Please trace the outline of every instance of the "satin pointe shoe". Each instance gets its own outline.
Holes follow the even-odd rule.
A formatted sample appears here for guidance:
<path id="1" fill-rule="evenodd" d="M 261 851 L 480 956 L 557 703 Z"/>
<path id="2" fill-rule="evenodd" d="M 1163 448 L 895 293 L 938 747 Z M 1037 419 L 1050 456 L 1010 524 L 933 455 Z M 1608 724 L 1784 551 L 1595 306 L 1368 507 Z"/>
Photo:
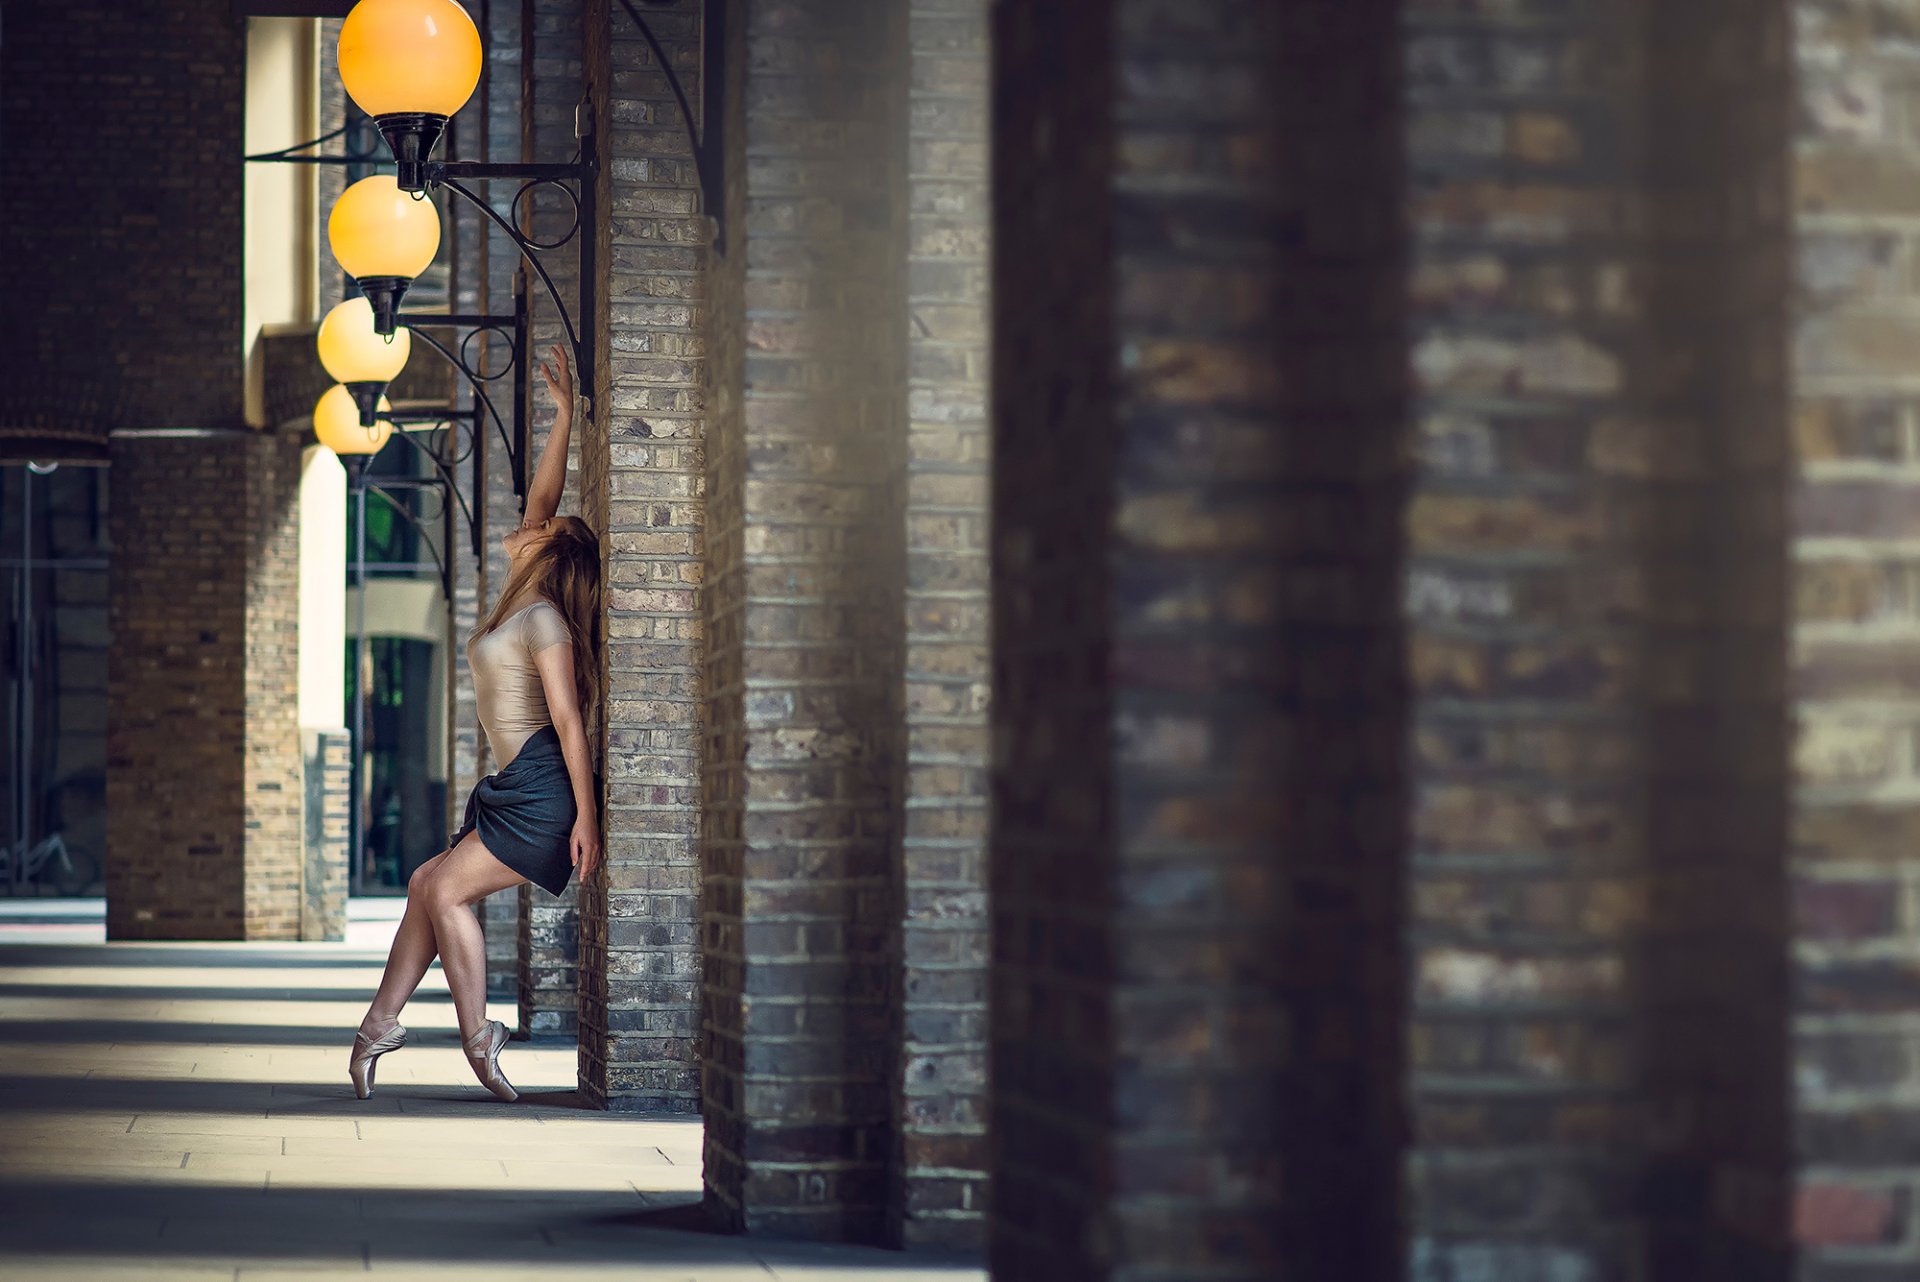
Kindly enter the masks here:
<path id="1" fill-rule="evenodd" d="M 350 1058 L 349 1071 L 358 1099 L 367 1099 L 372 1095 L 377 1061 L 380 1056 L 403 1046 L 407 1039 L 407 1029 L 396 1023 L 385 1032 L 372 1039 L 363 1031 L 357 1033 Z"/>
<path id="2" fill-rule="evenodd" d="M 509 1102 L 516 1101 L 520 1095 L 499 1070 L 498 1055 L 511 1036 L 502 1022 L 489 1020 L 464 1044 L 465 1052 L 479 1079 L 497 1098 Z"/>

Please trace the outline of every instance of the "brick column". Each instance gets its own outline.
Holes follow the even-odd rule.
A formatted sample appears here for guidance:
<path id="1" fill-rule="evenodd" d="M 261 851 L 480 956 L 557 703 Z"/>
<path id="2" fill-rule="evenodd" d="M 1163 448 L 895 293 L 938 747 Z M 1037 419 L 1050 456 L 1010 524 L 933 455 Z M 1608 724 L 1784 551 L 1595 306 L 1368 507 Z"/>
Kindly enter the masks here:
<path id="1" fill-rule="evenodd" d="M 1417 465 L 1406 598 L 1416 710 L 1412 742 L 1417 1156 L 1411 1166 L 1415 1275 L 1757 1280 L 1784 1278 L 1787 1163 L 1783 848 L 1787 717 L 1783 682 L 1786 23 L 1782 4 L 1728 0 L 1675 7 L 1593 1 L 1555 10 L 1409 4 Z"/>
<path id="2" fill-rule="evenodd" d="M 305 800 L 302 902 L 299 939 L 344 941 L 347 922 L 351 795 L 351 736 L 343 731 L 302 728 Z"/>
<path id="3" fill-rule="evenodd" d="M 301 912 L 303 766 L 296 703 L 298 449 L 292 438 L 245 429 L 242 368 L 245 25 L 223 5 L 80 5 L 6 12 L 5 92 L 0 102 L 0 289 L 5 378 L 0 380 L 0 434 L 36 441 L 30 456 L 89 457 L 111 462 L 105 881 L 110 938 L 298 938 Z M 175 432 L 111 440 L 109 431 Z"/>
<path id="4" fill-rule="evenodd" d="M 485 153 L 487 159 L 505 163 L 522 159 L 523 19 L 521 0 L 481 0 L 477 21 L 486 42 L 482 89 L 486 92 Z M 482 456 L 485 525 L 476 618 L 486 615 L 505 582 L 507 558 L 499 540 L 520 518 L 520 504 L 513 492 L 510 460 L 497 428 L 488 426 L 477 446 Z M 519 999 L 519 890 L 489 896 L 479 907 L 487 942 L 489 999 Z M 476 276 L 485 281 L 483 297 L 489 313 L 511 314 L 521 259 L 515 248 L 488 223 L 477 239 Z M 512 185 L 489 183 L 480 188 L 503 217 L 511 218 Z M 512 385 L 509 376 L 492 385 L 497 407 L 511 432 Z M 498 769 L 482 731 L 476 735 L 476 773 L 483 775 Z M 509 357 L 503 345 L 488 366 L 489 371 L 500 368 Z M 465 639 L 469 633 L 458 638 L 464 663 Z"/>
<path id="5" fill-rule="evenodd" d="M 575 110 L 583 95 L 583 40 L 587 11 L 585 0 L 522 0 L 521 159 L 528 161 L 568 159 L 575 151 Z M 579 884 L 575 880 L 558 898 L 531 884 L 519 888 L 518 975 L 519 1031 L 522 1036 L 574 1037 L 577 1024 L 576 968 Z M 524 475 L 530 483 L 554 415 L 536 367 L 552 343 L 566 344 L 566 331 L 537 277 L 523 265 L 521 287 L 526 290 L 531 310 L 528 381 L 530 437 Z M 549 190 L 521 203 L 522 231 L 549 243 L 565 235 L 572 218 L 572 206 Z M 543 260 L 562 298 L 573 308 L 578 297 L 579 268 L 574 242 Z M 567 490 L 560 511 L 580 514 L 578 459 L 587 437 L 586 425 L 576 419 Z M 510 523 L 517 523 L 525 507 L 516 501 L 499 510 Z M 517 184 L 506 184 L 492 195 L 498 201 L 510 201 Z M 595 228 L 583 228 L 581 235 L 597 235 Z M 500 524 L 494 538 L 511 526 Z"/>
<path id="6" fill-rule="evenodd" d="M 477 626 L 479 611 L 490 605 L 484 540 L 479 558 L 474 556 L 465 519 L 456 513 L 450 558 L 453 601 L 448 670 L 448 728 L 450 748 L 445 826 L 449 834 L 463 820 L 466 798 L 484 772 L 485 753 L 465 643 Z M 456 197 L 446 200 L 447 248 L 452 296 L 449 311 L 488 312 L 495 298 L 489 274 L 492 224 L 477 210 Z M 467 7 L 481 33 L 487 56 L 474 103 L 457 116 L 444 147 L 459 159 L 488 159 L 493 153 L 492 126 L 496 106 L 493 95 L 517 86 L 517 74 L 499 75 L 494 72 L 490 6 L 482 0 L 467 0 Z M 481 485 L 477 487 L 471 458 L 454 469 L 454 485 L 481 523 L 483 541 L 488 534 L 484 470 L 489 444 L 497 451 L 497 433 L 483 417 L 471 446 L 481 461 Z M 451 378 L 454 405 L 466 407 L 472 398 L 463 380 Z M 497 344 L 489 351 L 495 368 L 502 357 Z M 423 351 L 419 359 L 439 365 L 439 357 Z"/>
<path id="7" fill-rule="evenodd" d="M 881 0 L 755 0 L 730 7 L 726 254 L 710 277 L 707 458 L 706 737 L 702 783 L 702 1058 L 708 1201 L 725 1225 L 813 1237 L 879 1240 L 885 1233 L 893 1146 L 897 891 L 893 862 L 901 610 L 900 382 L 902 221 L 896 205 L 904 11 Z"/>
<path id="8" fill-rule="evenodd" d="M 109 939 L 298 939 L 302 912 L 303 762 L 297 711 L 298 513 L 299 441 L 287 434 L 233 432 L 203 436 L 121 439 L 114 442 L 110 619 L 106 890 Z"/>
<path id="9" fill-rule="evenodd" d="M 1402 736 L 1398 475 L 1402 440 L 1399 228 L 1398 5 L 1357 0 L 1269 5 L 1210 0 L 1178 6 L 1114 1 L 994 9 L 994 728 L 991 1267 L 1004 1279 L 1397 1279 L 1401 1071 L 1398 859 Z"/>
<path id="10" fill-rule="evenodd" d="M 1799 724 L 1793 844 L 1796 992 L 1795 1045 L 1800 1182 L 1794 1220 L 1808 1282 L 1920 1277 L 1920 1056 L 1913 1032 L 1920 996 L 1911 960 L 1920 944 L 1920 756 L 1920 665 L 1920 560 L 1914 540 L 1920 521 L 1920 384 L 1915 380 L 1916 198 L 1912 177 L 1920 168 L 1920 130 L 1908 112 L 1912 88 L 1895 70 L 1911 6 L 1887 10 L 1882 22 L 1863 24 L 1853 6 L 1803 0 L 1795 5 L 1801 78 L 1795 180 L 1798 252 L 1795 433 L 1799 472 L 1793 524 L 1796 587 L 1792 678 Z"/>
<path id="11" fill-rule="evenodd" d="M 985 0 L 915 0 L 908 17 L 909 96 L 905 111 L 908 203 L 906 459 L 902 820 L 898 837 L 904 909 L 899 1124 L 901 1147 L 897 1212 L 901 1239 L 908 1244 L 981 1245 L 986 1203 L 986 894 L 988 625 L 986 409 L 989 197 L 987 166 L 988 5 Z"/>
<path id="12" fill-rule="evenodd" d="M 580 1081 L 583 1094 L 609 1108 L 690 1112 L 698 1107 L 697 1027 L 700 617 L 697 593 L 702 574 L 702 319 L 707 221 L 694 210 L 699 185 L 675 100 L 643 37 L 620 8 L 602 4 L 589 25 L 589 60 L 607 161 L 602 187 L 600 423 L 591 447 L 583 442 L 583 464 L 598 470 L 604 505 L 596 524 L 605 543 L 607 630 L 606 876 L 582 886 L 580 909 Z M 668 51 L 690 101 L 700 103 L 700 0 L 643 9 L 650 28 Z"/>

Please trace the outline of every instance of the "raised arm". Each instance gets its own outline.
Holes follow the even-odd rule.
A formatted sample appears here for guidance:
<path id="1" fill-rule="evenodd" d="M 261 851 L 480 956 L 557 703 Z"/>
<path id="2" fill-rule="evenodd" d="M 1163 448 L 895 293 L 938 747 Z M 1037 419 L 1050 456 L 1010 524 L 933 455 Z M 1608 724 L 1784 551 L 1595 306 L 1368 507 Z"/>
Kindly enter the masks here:
<path id="1" fill-rule="evenodd" d="M 565 489 L 575 393 L 572 373 L 565 351 L 557 344 L 550 348 L 552 363 L 541 362 L 540 371 L 556 407 L 554 423 L 547 439 L 540 462 L 529 486 L 523 527 L 536 527 L 556 514 Z"/>

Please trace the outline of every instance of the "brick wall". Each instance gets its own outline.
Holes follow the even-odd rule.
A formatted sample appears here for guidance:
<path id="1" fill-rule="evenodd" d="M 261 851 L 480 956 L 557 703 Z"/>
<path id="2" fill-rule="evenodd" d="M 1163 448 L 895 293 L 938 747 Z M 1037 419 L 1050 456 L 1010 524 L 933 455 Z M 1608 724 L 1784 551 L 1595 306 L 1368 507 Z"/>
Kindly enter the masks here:
<path id="1" fill-rule="evenodd" d="M 1397 5 L 1342 3 L 998 6 L 994 32 L 994 668 L 992 1269 L 1006 1278 L 1386 1278 L 1398 1276 L 1400 693 L 1397 464 L 1401 443 L 1398 229 Z"/>
<path id="2" fill-rule="evenodd" d="M 1110 756 L 1100 750 L 1111 718 L 1102 634 L 1108 591 L 1106 483 L 1112 474 L 1112 225 L 1105 199 L 1116 146 L 1111 119 L 1114 70 L 1110 59 L 1083 54 L 1113 45 L 1111 5 L 1100 3 L 1053 10 L 996 7 L 992 35 L 994 101 L 1021 104 L 1029 126 L 1022 136 L 996 126 L 993 142 L 994 202 L 994 730 L 994 804 L 990 859 L 992 930 L 992 1268 L 1005 1277 L 1054 1277 L 1066 1282 L 1105 1277 L 1107 1261 L 1082 1261 L 1080 1245 L 1104 1240 L 1105 1134 L 1114 1119 L 1104 1057 L 1114 1035 L 1111 1008 L 1094 977 L 1111 974 L 1117 948 L 1104 922 L 1114 908 L 1111 880 L 1081 864 L 1082 852 L 1109 852 Z M 1018 446 L 1005 438 L 1024 402 L 1046 408 L 1046 433 Z M 1048 143 L 1057 136 L 1074 144 L 1056 154 Z"/>
<path id="3" fill-rule="evenodd" d="M 1803 1 L 1792 6 L 1800 22 L 1794 211 L 1797 229 L 1794 441 L 1799 465 L 1792 528 L 1796 578 L 1792 682 L 1799 719 L 1793 849 L 1795 932 L 1795 1058 L 1801 1171 L 1794 1220 L 1802 1251 L 1801 1276 L 1811 1282 L 1879 1282 L 1920 1273 L 1920 1156 L 1911 1143 L 1919 1131 L 1920 1045 L 1913 1033 L 1920 997 L 1912 978 L 1920 931 L 1914 896 L 1920 815 L 1914 744 L 1919 570 L 1910 515 L 1920 503 L 1920 393 L 1913 353 L 1915 171 L 1920 162 L 1908 52 L 1920 24 L 1920 5 Z"/>
<path id="4" fill-rule="evenodd" d="M 123 440 L 114 442 L 110 629 L 106 883 L 109 938 L 298 938 L 302 901 L 303 767 L 296 708 L 298 440 L 284 435 L 233 433 L 197 437 Z"/>
<path id="5" fill-rule="evenodd" d="M 515 163 L 522 158 L 523 20 L 521 0 L 481 0 L 487 54 L 483 66 L 486 120 L 486 159 Z M 480 444 L 486 521 L 476 617 L 489 611 L 505 580 L 507 558 L 499 539 L 521 519 L 521 505 L 513 491 L 511 462 L 497 428 L 489 428 Z M 492 895 L 479 906 L 487 941 L 489 998 L 519 1000 L 519 889 Z M 482 297 L 489 313 L 512 314 L 520 256 L 503 234 L 490 228 L 477 239 L 476 276 L 485 282 Z M 496 406 L 511 432 L 513 395 L 511 375 L 491 385 Z M 512 184 L 486 184 L 482 192 L 502 215 L 511 218 Z M 482 733 L 476 740 L 477 774 L 487 774 L 498 768 Z M 490 372 L 503 368 L 509 356 L 503 345 L 487 366 Z"/>
<path id="6" fill-rule="evenodd" d="M 600 1107 L 605 1107 L 604 1068 L 607 1056 L 608 958 L 607 873 L 603 870 L 591 877 L 579 879 L 576 892 L 576 1079 L 584 1096 Z M 601 289 L 593 305 L 595 375 L 581 390 L 593 408 L 584 423 L 579 449 L 582 490 L 582 515 L 601 539 L 600 574 L 603 585 L 607 578 L 608 480 L 606 393 L 611 381 L 607 368 L 609 346 L 606 340 L 608 307 Z M 608 86 L 612 65 L 610 3 L 588 0 L 583 16 L 582 66 L 591 99 L 591 128 L 602 163 L 591 184 L 597 211 L 606 210 L 610 197 L 610 178 L 605 161 L 605 139 L 610 120 Z M 596 763 L 608 763 L 604 692 L 610 676 L 603 668 L 595 698 L 592 752 Z M 593 239 L 596 262 L 604 263 L 610 237 L 606 213 L 597 212 L 592 225 L 581 230 Z M 605 840 L 605 805 L 600 804 L 600 819 Z"/>
<path id="7" fill-rule="evenodd" d="M 1784 1276 L 1785 1101 L 1782 848 L 1785 748 L 1782 541 L 1785 12 L 1766 3 L 1475 6 L 1411 0 L 1407 33 L 1417 474 L 1407 525 L 1413 765 L 1413 1277 L 1441 1282 L 1474 1277 L 1757 1279 Z"/>
<path id="8" fill-rule="evenodd" d="M 70 437 L 77 451 L 106 457 L 109 428 L 212 429 L 208 437 L 128 440 L 112 446 L 110 606 L 107 873 L 112 937 L 297 938 L 300 920 L 302 763 L 293 702 L 297 456 L 291 440 L 227 433 L 242 425 L 240 229 L 245 30 L 224 4 L 141 4 L 10 11 L 0 63 L 0 129 L 9 139 L 0 180 L 0 285 L 17 304 L 3 310 L 10 376 L 0 390 L 0 429 Z"/>
<path id="9" fill-rule="evenodd" d="M 490 535 L 485 489 L 487 446 L 499 440 L 491 422 L 483 417 L 467 443 L 464 428 L 458 430 L 462 440 L 474 453 L 453 469 L 454 484 L 482 529 L 482 553 L 475 558 L 463 517 L 454 519 L 454 546 L 447 550 L 454 596 L 447 671 L 448 689 L 447 708 L 450 751 L 445 828 L 449 834 L 460 824 L 471 788 L 484 774 L 484 734 L 479 724 L 465 642 L 477 626 L 480 610 L 488 604 L 485 543 Z M 495 297 L 489 270 L 492 224 L 477 210 L 457 198 L 447 201 L 446 256 L 450 265 L 451 311 L 473 313 L 489 312 Z M 443 144 L 444 154 L 462 159 L 488 159 L 492 157 L 495 92 L 512 101 L 518 96 L 507 91 L 517 83 L 517 74 L 497 75 L 494 71 L 490 5 L 486 0 L 469 0 L 467 7 L 482 35 L 485 52 L 482 81 L 471 104 L 455 117 Z M 463 409 L 473 402 L 464 381 L 454 378 L 453 403 Z M 503 353 L 497 341 L 490 348 L 490 370 L 501 366 Z M 421 360 L 438 363 L 439 357 L 423 352 Z"/>
<path id="10" fill-rule="evenodd" d="M 729 253 L 708 258 L 705 464 L 701 541 L 708 553 L 701 597 L 701 830 L 699 834 L 699 930 L 701 934 L 701 1021 L 695 1051 L 699 1057 L 703 1163 L 708 1208 L 719 1223 L 738 1224 L 746 1218 L 738 1193 L 745 1182 L 747 1041 L 741 989 L 745 983 L 745 870 L 747 859 L 745 620 L 747 601 L 747 523 L 744 518 L 747 435 L 740 421 L 747 363 L 747 260 L 736 244 Z M 747 212 L 747 128 L 742 118 L 748 48 L 735 34 L 748 11 L 743 0 L 728 0 L 724 14 L 729 37 L 720 54 L 726 85 L 720 202 L 724 225 L 737 228 Z"/>
<path id="11" fill-rule="evenodd" d="M 1631 1210 L 1603 1192 L 1637 1178 L 1624 1121 L 1643 1079 L 1628 967 L 1646 920 L 1643 800 L 1647 754 L 1631 685 L 1640 669 L 1630 648 L 1647 622 L 1645 571 L 1633 561 L 1645 454 L 1624 414 L 1623 331 L 1642 320 L 1642 267 L 1633 238 L 1642 210 L 1624 188 L 1642 151 L 1635 17 L 1623 8 L 1610 23 L 1593 4 L 1560 23 L 1436 3 L 1410 5 L 1407 47 L 1418 468 L 1407 532 L 1413 555 L 1406 587 L 1414 686 L 1424 704 L 1414 725 L 1413 920 L 1417 1004 L 1411 1042 L 1418 1124 L 1413 1172 L 1413 1277 L 1423 1282 L 1506 1272 L 1605 1278 L 1641 1275 Z M 1521 1146 L 1530 1126 L 1558 1142 Z"/>
<path id="12" fill-rule="evenodd" d="M 899 1125 L 901 1144 L 897 1214 L 906 1244 L 980 1245 L 986 1204 L 986 966 L 988 950 L 985 875 L 988 658 L 987 361 L 989 190 L 987 164 L 988 5 L 982 0 L 915 0 L 907 17 L 908 90 L 903 106 L 908 230 L 905 441 L 905 644 L 899 877 L 904 908 Z"/>
<path id="13" fill-rule="evenodd" d="M 703 534 L 705 574 L 701 598 L 703 635 L 699 853 L 700 1021 L 697 1035 L 705 1201 L 717 1222 L 738 1228 L 744 1221 L 747 1045 L 743 991 L 746 978 L 745 881 L 748 826 L 745 778 L 747 722 L 745 622 L 747 579 L 744 477 L 747 459 L 743 412 L 746 359 L 746 257 L 736 242 L 731 253 L 709 259 L 706 326 Z M 723 119 L 708 126 L 722 130 L 723 184 L 719 211 L 732 221 L 742 216 L 746 199 L 744 92 L 746 44 L 739 38 L 746 0 L 729 0 L 723 13 L 729 37 L 722 50 L 725 97 Z"/>
<path id="14" fill-rule="evenodd" d="M 0 160 L 0 290 L 11 301 L 0 313 L 9 376 L 0 384 L 0 432 L 72 440 L 80 453 L 105 457 L 105 433 L 112 427 L 238 427 L 243 421 L 241 346 L 242 143 L 245 55 L 244 28 L 223 3 L 135 3 L 24 7 L 10 11 L 0 61 L 0 132 L 8 141 Z"/>
<path id="15" fill-rule="evenodd" d="M 1656 462 L 1652 512 L 1656 523 L 1642 549 L 1652 569 L 1651 743 L 1649 929 L 1639 978 L 1648 1008 L 1650 1113 L 1664 1122 L 1651 1138 L 1651 1182 L 1664 1195 L 1653 1205 L 1648 1271 L 1654 1278 L 1754 1282 L 1790 1277 L 1793 1265 L 1788 1202 L 1794 1145 L 1789 1108 L 1787 847 L 1791 744 L 1786 645 L 1789 619 L 1787 525 L 1790 384 L 1787 284 L 1791 264 L 1789 6 L 1776 0 L 1708 0 L 1680 11 L 1649 7 L 1651 230 L 1647 341 L 1661 356 L 1638 377 L 1650 418 L 1667 427 L 1661 452 L 1680 447 L 1695 457 Z"/>
<path id="16" fill-rule="evenodd" d="M 298 724 L 299 494 L 301 439 L 292 433 L 266 433 L 246 441 L 240 483 L 245 501 L 233 549 L 244 563 L 244 721 L 225 732 L 242 738 L 245 754 L 244 779 L 245 918 L 248 938 L 299 938 L 305 874 L 304 815 L 305 769 Z M 115 547 L 140 557 L 145 544 L 115 538 Z M 184 488 L 175 493 L 203 497 L 204 492 Z"/>
<path id="17" fill-rule="evenodd" d="M 351 795 L 351 736 L 342 731 L 301 728 L 305 778 L 305 839 L 299 939 L 344 941 L 347 920 Z"/>
<path id="18" fill-rule="evenodd" d="M 526 161 L 569 160 L 575 152 L 575 108 L 581 96 L 586 0 L 523 0 L 521 11 L 521 158 Z M 573 1037 L 577 1026 L 578 881 L 573 881 L 558 898 L 529 883 L 519 889 L 518 995 L 521 1035 Z M 537 370 L 550 344 L 567 345 L 566 331 L 549 297 L 529 268 L 523 266 L 520 287 L 526 291 L 531 313 L 528 380 L 530 439 L 524 473 L 530 482 L 553 419 L 553 408 Z M 570 204 L 548 188 L 521 202 L 522 232 L 549 243 L 565 235 L 573 217 Z M 576 239 L 561 251 L 545 254 L 542 260 L 569 309 L 575 310 L 580 278 Z M 579 514 L 579 455 L 587 434 L 577 412 L 566 495 L 559 510 Z M 496 183 L 495 202 L 511 201 L 516 183 Z M 515 503 L 502 508 L 516 524 L 525 504 Z"/>
<path id="19" fill-rule="evenodd" d="M 878 1 L 775 0 L 732 8 L 726 260 L 709 278 L 707 472 L 707 709 L 703 788 L 703 1058 L 708 1198 L 724 1224 L 808 1236 L 876 1240 L 885 1235 L 893 1142 L 897 881 L 891 874 L 901 615 L 899 445 L 902 250 L 896 155 L 900 14 Z"/>
<path id="20" fill-rule="evenodd" d="M 695 209 L 698 185 L 677 104 L 643 37 L 621 9 L 589 21 L 590 60 L 605 143 L 600 300 L 603 311 L 599 425 L 582 462 L 603 468 L 605 506 L 596 524 L 605 542 L 607 631 L 606 877 L 582 888 L 580 1082 L 584 1093 L 611 1108 L 688 1112 L 697 1108 L 698 861 L 701 627 L 697 595 L 702 575 L 703 316 L 706 221 Z M 690 102 L 700 102 L 701 4 L 683 0 L 676 6 L 648 6 L 642 13 L 670 56 Z"/>

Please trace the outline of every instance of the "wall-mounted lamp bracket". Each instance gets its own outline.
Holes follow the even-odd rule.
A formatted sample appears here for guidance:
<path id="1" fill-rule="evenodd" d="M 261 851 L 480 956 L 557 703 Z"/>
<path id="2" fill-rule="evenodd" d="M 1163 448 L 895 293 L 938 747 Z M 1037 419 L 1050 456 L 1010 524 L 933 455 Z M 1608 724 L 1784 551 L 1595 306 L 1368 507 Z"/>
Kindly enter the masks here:
<path id="1" fill-rule="evenodd" d="M 723 154 L 724 134 L 726 21 L 727 0 L 705 0 L 702 13 L 702 43 L 699 70 L 702 109 L 697 130 L 689 100 L 673 62 L 632 0 L 619 2 L 648 45 L 657 68 L 665 77 L 675 99 L 693 156 L 703 211 L 713 224 L 713 249 L 724 256 L 726 249 Z M 673 0 L 641 0 L 646 4 L 661 5 Z"/>

